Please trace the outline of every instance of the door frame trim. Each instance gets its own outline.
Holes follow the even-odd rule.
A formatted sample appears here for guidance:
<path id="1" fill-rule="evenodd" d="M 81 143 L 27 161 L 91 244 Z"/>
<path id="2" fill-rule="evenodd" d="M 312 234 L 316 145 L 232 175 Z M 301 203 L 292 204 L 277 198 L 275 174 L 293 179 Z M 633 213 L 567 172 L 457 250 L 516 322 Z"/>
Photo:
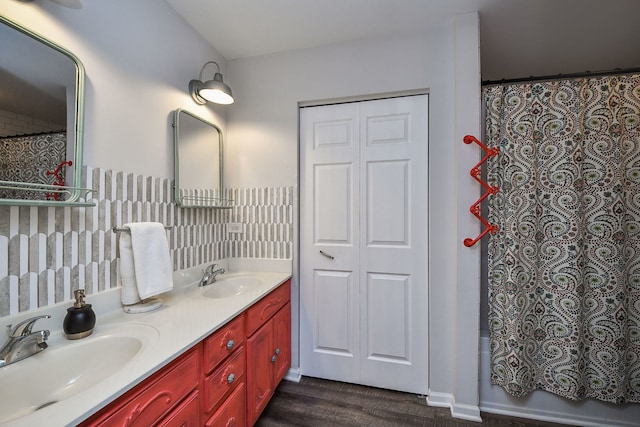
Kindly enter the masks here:
<path id="1" fill-rule="evenodd" d="M 313 107 L 337 104 L 372 101 L 376 100 L 411 96 L 426 95 L 430 94 L 429 88 L 419 88 L 419 89 L 396 91 L 365 95 L 358 95 L 342 97 L 315 100 L 303 101 L 298 101 L 298 110 L 307 107 Z M 298 146 L 300 143 L 300 138 L 298 133 Z"/>

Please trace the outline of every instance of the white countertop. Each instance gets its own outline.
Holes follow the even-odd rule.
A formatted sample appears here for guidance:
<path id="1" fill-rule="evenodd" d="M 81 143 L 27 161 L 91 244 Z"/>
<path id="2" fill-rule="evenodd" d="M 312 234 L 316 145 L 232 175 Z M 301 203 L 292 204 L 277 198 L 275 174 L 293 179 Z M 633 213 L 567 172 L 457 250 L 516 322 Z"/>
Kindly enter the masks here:
<path id="1" fill-rule="evenodd" d="M 161 296 L 163 307 L 153 312 L 141 314 L 125 314 L 120 303 L 120 288 L 106 291 L 99 294 L 87 296 L 86 302 L 92 304 L 97 320 L 93 336 L 116 326 L 120 329 L 130 324 L 142 324 L 155 329 L 158 333 L 156 342 L 150 344 L 114 374 L 95 385 L 68 398 L 2 425 L 11 426 L 59 426 L 76 425 L 96 412 L 151 375 L 214 331 L 218 329 L 254 303 L 291 277 L 291 260 L 253 260 L 231 259 L 218 262 L 230 273 L 250 272 L 261 281 L 239 295 L 227 298 L 214 299 L 195 296 L 186 290 L 194 286 L 194 277 L 201 277 L 202 266 L 174 274 L 174 290 Z M 13 317 L 0 319 L 0 327 L 40 314 L 51 314 L 52 318 L 39 321 L 34 329 L 50 329 L 49 347 L 68 345 L 76 341 L 65 340 L 61 329 L 66 309 L 72 305 L 70 301 L 36 310 Z M 22 363 L 33 358 L 39 358 L 45 363 L 47 350 L 15 364 Z M 24 380 L 32 383 L 34 388 L 38 386 L 38 378 L 25 378 Z M 0 387 L 5 392 L 10 392 L 11 384 L 2 383 Z"/>

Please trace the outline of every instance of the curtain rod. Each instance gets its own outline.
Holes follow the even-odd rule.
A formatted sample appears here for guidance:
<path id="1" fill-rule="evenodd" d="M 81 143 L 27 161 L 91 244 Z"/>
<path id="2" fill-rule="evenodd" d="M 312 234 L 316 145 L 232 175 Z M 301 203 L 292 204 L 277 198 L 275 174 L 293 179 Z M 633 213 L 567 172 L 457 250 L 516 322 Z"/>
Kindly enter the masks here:
<path id="1" fill-rule="evenodd" d="M 574 73 L 563 74 L 561 73 L 553 75 L 537 76 L 532 76 L 520 78 L 493 80 L 486 80 L 482 81 L 482 86 L 501 84 L 528 82 L 550 80 L 568 79 L 586 77 L 593 77 L 609 75 L 640 73 L 640 67 L 635 68 L 617 68 L 610 70 L 595 71 L 593 72 L 589 71 Z"/>

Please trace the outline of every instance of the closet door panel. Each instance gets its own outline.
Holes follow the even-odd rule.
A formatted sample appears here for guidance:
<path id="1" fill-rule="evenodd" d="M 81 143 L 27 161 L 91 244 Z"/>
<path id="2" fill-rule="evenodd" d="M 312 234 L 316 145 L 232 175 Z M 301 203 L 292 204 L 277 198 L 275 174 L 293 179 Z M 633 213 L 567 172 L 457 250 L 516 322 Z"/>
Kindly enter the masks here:
<path id="1" fill-rule="evenodd" d="M 428 270 L 427 246 L 428 238 L 428 129 L 427 125 L 428 105 L 426 96 L 411 96 L 362 103 L 360 113 L 361 139 L 359 161 L 362 184 L 360 194 L 361 217 L 360 264 L 359 276 L 360 290 L 361 381 L 364 384 L 417 393 L 427 393 Z"/>
<path id="2" fill-rule="evenodd" d="M 354 382 L 358 379 L 357 363 L 360 349 L 357 333 L 359 325 L 358 279 L 357 275 L 359 244 L 359 171 L 358 156 L 360 131 L 357 104 L 334 105 L 329 108 L 303 108 L 300 112 L 301 158 L 305 159 L 301 174 L 301 235 L 300 240 L 301 262 L 301 313 L 300 317 L 301 369 L 304 375 Z"/>

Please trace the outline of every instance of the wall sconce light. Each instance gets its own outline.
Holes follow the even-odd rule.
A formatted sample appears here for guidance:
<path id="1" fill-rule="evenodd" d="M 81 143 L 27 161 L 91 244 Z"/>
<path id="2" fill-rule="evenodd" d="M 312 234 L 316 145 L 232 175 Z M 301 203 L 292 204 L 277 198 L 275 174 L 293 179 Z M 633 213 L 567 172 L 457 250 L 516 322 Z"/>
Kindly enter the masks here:
<path id="1" fill-rule="evenodd" d="M 201 70 L 199 80 L 191 80 L 189 83 L 189 90 L 191 95 L 195 102 L 201 105 L 205 104 L 207 101 L 220 104 L 232 104 L 234 101 L 230 87 L 223 82 L 223 78 L 218 64 L 214 61 L 209 61 L 204 64 Z M 213 80 L 209 80 L 204 82 L 202 76 L 205 69 L 208 64 L 215 64 L 217 68 L 217 71 L 214 76 Z"/>

